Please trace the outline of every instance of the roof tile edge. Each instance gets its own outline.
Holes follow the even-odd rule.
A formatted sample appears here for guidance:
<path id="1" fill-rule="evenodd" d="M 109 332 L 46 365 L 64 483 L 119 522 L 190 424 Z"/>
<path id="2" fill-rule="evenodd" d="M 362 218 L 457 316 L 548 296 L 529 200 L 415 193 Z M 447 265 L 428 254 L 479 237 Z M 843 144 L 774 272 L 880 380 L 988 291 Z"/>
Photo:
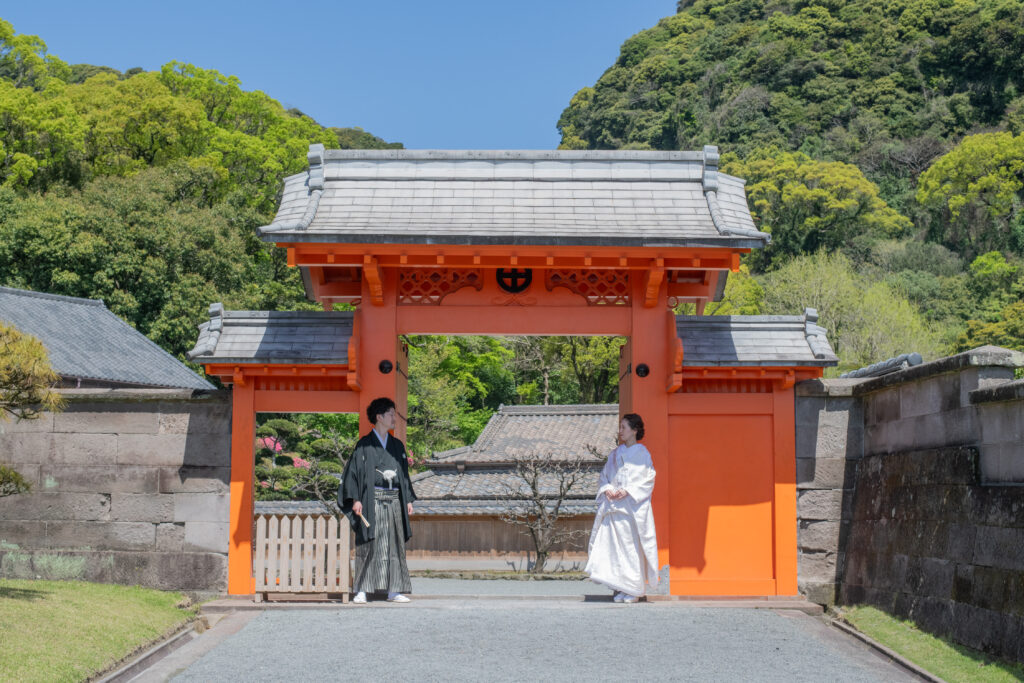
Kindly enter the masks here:
<path id="1" fill-rule="evenodd" d="M 82 305 L 95 306 L 106 308 L 105 303 L 102 299 L 92 299 L 53 294 L 9 287 L 4 287 L 0 286 L 0 293 L 7 293 L 20 296 L 25 296 L 51 300 L 60 301 Z"/>
<path id="2" fill-rule="evenodd" d="M 813 354 L 816 359 L 821 360 L 838 361 L 838 358 L 833 351 L 827 339 L 827 331 L 822 327 L 817 325 L 818 315 L 816 309 L 810 308 L 806 308 L 804 312 L 805 330 L 805 334 L 808 345 Z"/>
<path id="3" fill-rule="evenodd" d="M 195 360 L 203 356 L 212 356 L 215 350 L 223 328 L 224 307 L 222 302 L 210 304 L 208 311 L 210 320 L 199 325 L 200 335 L 195 347 L 186 354 L 188 360 Z"/>
<path id="4" fill-rule="evenodd" d="M 718 165 L 720 156 L 717 146 L 711 145 L 705 145 L 702 152 L 702 175 L 701 182 L 713 224 L 720 234 L 724 236 L 735 235 L 755 238 L 761 240 L 767 245 L 771 239 L 770 234 L 755 230 L 749 230 L 730 226 L 725 219 L 723 211 L 718 201 L 719 177 Z"/>
<path id="5" fill-rule="evenodd" d="M 307 173 L 307 190 L 309 194 L 303 216 L 297 220 L 273 222 L 268 225 L 258 228 L 258 233 L 261 234 L 284 231 L 299 231 L 306 230 L 315 218 L 324 189 L 324 171 L 325 145 L 318 143 L 310 145 L 307 155 L 309 166 Z"/>

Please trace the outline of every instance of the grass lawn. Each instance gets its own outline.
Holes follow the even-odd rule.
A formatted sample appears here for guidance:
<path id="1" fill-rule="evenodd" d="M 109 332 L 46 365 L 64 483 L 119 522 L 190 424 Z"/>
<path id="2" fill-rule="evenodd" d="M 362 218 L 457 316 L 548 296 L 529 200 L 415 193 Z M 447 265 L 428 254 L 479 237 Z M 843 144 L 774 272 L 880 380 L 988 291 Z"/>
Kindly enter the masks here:
<path id="1" fill-rule="evenodd" d="M 183 595 L 136 587 L 76 582 L 17 580 L 0 580 L 0 681 L 80 681 L 110 666 L 139 648 L 170 632 L 194 617 L 194 608 L 181 608 Z"/>
<path id="2" fill-rule="evenodd" d="M 980 652 L 921 631 L 911 622 L 898 619 L 870 606 L 840 607 L 839 612 L 853 626 L 876 641 L 888 647 L 929 672 L 948 681 L 1011 682 L 1024 680 L 1024 666 L 995 659 Z"/>

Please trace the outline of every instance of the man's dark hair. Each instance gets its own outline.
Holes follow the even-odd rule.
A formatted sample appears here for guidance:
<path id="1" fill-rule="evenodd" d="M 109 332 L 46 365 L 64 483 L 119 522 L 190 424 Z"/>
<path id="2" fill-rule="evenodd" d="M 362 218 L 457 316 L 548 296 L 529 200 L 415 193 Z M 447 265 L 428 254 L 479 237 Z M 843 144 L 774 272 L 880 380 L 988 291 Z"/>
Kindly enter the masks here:
<path id="1" fill-rule="evenodd" d="M 644 424 L 642 419 L 638 414 L 630 413 L 624 415 L 622 419 L 626 421 L 629 425 L 636 433 L 636 437 L 637 441 L 643 440 L 644 434 Z"/>
<path id="2" fill-rule="evenodd" d="M 380 397 L 373 400 L 367 408 L 367 417 L 370 422 L 375 425 L 378 417 L 392 409 L 396 409 L 396 404 L 392 399 L 385 397 Z"/>

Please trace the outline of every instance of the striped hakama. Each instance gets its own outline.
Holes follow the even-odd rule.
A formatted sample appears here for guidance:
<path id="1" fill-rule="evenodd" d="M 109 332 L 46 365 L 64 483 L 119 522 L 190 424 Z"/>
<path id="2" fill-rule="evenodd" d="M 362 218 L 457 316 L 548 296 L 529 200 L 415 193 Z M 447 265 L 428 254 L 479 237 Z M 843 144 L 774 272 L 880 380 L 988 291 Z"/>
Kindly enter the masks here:
<path id="1" fill-rule="evenodd" d="M 353 591 L 370 593 L 378 591 L 386 591 L 390 593 L 411 593 L 411 581 L 406 560 L 402 507 L 398 489 L 389 490 L 377 488 L 375 492 L 375 526 L 373 539 L 356 547 Z"/>

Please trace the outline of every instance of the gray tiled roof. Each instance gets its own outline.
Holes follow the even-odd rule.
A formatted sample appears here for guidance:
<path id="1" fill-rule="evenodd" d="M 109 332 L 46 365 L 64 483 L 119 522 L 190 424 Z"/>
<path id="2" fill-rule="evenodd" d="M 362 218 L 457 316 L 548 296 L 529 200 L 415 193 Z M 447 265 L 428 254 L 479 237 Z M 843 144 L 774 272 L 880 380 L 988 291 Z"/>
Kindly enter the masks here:
<path id="1" fill-rule="evenodd" d="M 484 499 L 508 497 L 523 487 L 523 481 L 506 466 L 484 469 L 467 469 L 461 472 L 456 469 L 441 469 L 429 470 L 414 476 L 413 484 L 417 497 L 424 500 L 461 499 Z M 596 495 L 598 479 L 600 474 L 600 465 L 596 465 L 582 472 L 579 480 L 569 497 L 591 499 Z M 541 491 L 543 495 L 554 495 L 557 491 L 558 482 L 554 475 L 541 478 Z"/>
<path id="2" fill-rule="evenodd" d="M 498 499 L 476 500 L 418 500 L 414 505 L 414 515 L 498 515 L 507 508 L 507 501 Z M 304 514 L 328 514 L 329 512 L 318 503 L 310 501 L 256 501 L 255 506 L 255 513 L 269 515 Z M 592 499 L 570 499 L 563 502 L 561 510 L 563 514 L 572 516 L 593 515 L 596 511 L 596 501 Z"/>
<path id="3" fill-rule="evenodd" d="M 817 312 L 808 308 L 803 316 L 676 316 L 677 331 L 683 345 L 683 366 L 831 366 L 837 364 L 838 360 L 827 340 L 825 330 L 816 324 Z"/>
<path id="4" fill-rule="evenodd" d="M 254 513 L 267 515 L 290 514 L 330 514 L 331 511 L 322 505 L 317 501 L 254 501 Z"/>
<path id="5" fill-rule="evenodd" d="M 523 406 L 503 406 L 491 418 L 484 430 L 472 446 L 437 453 L 426 464 L 432 468 L 413 477 L 413 485 L 419 499 L 416 504 L 417 513 L 443 515 L 498 514 L 507 507 L 509 497 L 525 484 L 514 472 L 514 462 L 525 455 L 537 453 L 569 458 L 582 454 L 588 461 L 578 483 L 565 503 L 567 514 L 594 514 L 594 500 L 603 459 L 592 455 L 588 447 L 593 444 L 602 455 L 613 449 L 618 415 L 618 404 L 599 405 Z M 558 480 L 554 474 L 541 480 L 542 493 L 553 496 L 557 492 Z"/>
<path id="6" fill-rule="evenodd" d="M 481 500 L 454 500 L 418 500 L 414 505 L 414 514 L 425 515 L 499 515 L 508 508 L 508 501 L 499 499 Z M 560 510 L 561 514 L 570 516 L 593 515 L 597 508 L 596 502 L 592 497 L 585 499 L 568 499 L 563 502 Z"/>
<path id="7" fill-rule="evenodd" d="M 0 286 L 0 319 L 41 340 L 48 350 L 51 365 L 58 374 L 68 379 L 78 378 L 133 385 L 209 390 L 215 388 L 157 345 L 107 309 L 102 301 L 40 293 Z"/>
<path id="8" fill-rule="evenodd" d="M 602 456 L 614 448 L 618 421 L 618 404 L 604 404 L 599 405 L 519 406 L 503 406 L 491 418 L 473 446 L 435 453 L 433 462 L 446 462 L 463 461 L 471 463 L 514 461 L 517 457 L 536 453 L 572 456 L 579 454 L 589 457 L 589 447 L 594 447 Z"/>
<path id="9" fill-rule="evenodd" d="M 570 245 L 762 247 L 770 237 L 756 229 L 747 206 L 743 180 L 718 172 L 718 149 L 710 145 L 700 152 L 586 151 L 326 150 L 320 145 L 310 145 L 308 171 L 286 178 L 279 211 L 272 223 L 259 229 L 265 240 L 279 242 L 409 243 Z"/>
<path id="10" fill-rule="evenodd" d="M 225 311 L 221 303 L 210 305 L 209 313 L 212 318 L 199 326 L 200 333 L 196 345 L 188 354 L 190 360 L 206 363 L 216 362 L 261 363 L 318 363 L 347 364 L 347 350 L 352 331 L 352 313 L 312 311 L 286 312 L 270 311 Z"/>

